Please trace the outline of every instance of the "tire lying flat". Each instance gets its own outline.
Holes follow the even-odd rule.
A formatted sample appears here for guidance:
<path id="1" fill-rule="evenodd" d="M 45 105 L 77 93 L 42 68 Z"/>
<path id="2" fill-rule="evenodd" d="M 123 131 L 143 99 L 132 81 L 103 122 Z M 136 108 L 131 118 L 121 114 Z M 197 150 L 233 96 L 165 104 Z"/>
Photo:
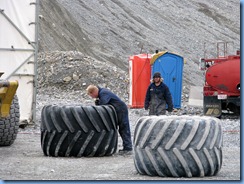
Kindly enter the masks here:
<path id="1" fill-rule="evenodd" d="M 117 151 L 118 136 L 117 129 L 117 114 L 112 106 L 66 106 L 48 105 L 43 107 L 41 115 L 41 144 L 44 155 L 48 156 L 73 157 L 80 157 L 85 156 L 89 157 L 96 156 L 107 156 L 111 155 Z"/>
<path id="2" fill-rule="evenodd" d="M 153 176 L 172 177 L 196 177 L 211 176 L 215 175 L 220 171 L 222 164 L 222 129 L 220 120 L 212 117 L 184 116 L 145 116 L 137 120 L 134 136 L 134 162 L 136 169 L 140 174 Z"/>
<path id="3" fill-rule="evenodd" d="M 19 120 L 20 116 L 19 107 L 18 97 L 15 95 L 13 100 L 12 101 L 10 109 L 10 114 L 8 117 L 4 118 L 0 118 L 0 146 L 9 146 L 13 144 L 17 136 L 19 127 Z"/>

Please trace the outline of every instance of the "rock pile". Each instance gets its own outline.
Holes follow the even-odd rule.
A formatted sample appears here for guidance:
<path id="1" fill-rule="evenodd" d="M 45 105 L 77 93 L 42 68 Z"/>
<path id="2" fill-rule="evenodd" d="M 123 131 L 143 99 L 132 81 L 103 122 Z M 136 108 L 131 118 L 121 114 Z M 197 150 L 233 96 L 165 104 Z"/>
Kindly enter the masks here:
<path id="1" fill-rule="evenodd" d="M 101 62 L 83 54 L 79 52 L 71 51 L 66 52 L 55 52 L 41 53 L 39 54 L 37 71 L 38 75 L 37 79 L 38 81 L 38 92 L 45 89 L 45 93 L 53 93 L 54 89 L 60 91 L 57 94 L 62 91 L 66 93 L 67 95 L 73 92 L 79 92 L 83 98 L 85 95 L 85 91 L 86 87 L 90 84 L 99 85 L 99 86 L 108 88 L 113 91 L 124 100 L 128 100 L 128 73 L 119 69 L 114 65 L 110 63 L 106 62 Z"/>

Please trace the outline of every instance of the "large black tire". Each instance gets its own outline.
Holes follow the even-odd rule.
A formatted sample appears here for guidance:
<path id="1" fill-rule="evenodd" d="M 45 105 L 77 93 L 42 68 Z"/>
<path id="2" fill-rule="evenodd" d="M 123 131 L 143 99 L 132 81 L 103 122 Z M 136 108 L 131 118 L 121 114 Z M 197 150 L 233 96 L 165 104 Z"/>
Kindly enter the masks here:
<path id="1" fill-rule="evenodd" d="M 116 112 L 112 106 L 65 106 L 49 105 L 43 107 L 41 117 L 41 144 L 44 155 L 49 156 L 72 157 L 82 157 L 103 156 L 107 156 L 111 155 L 117 151 L 118 135 L 117 126 L 118 122 Z"/>
<path id="2" fill-rule="evenodd" d="M 13 100 L 12 101 L 10 109 L 10 114 L 8 117 L 4 118 L 0 118 L 0 146 L 9 146 L 13 144 L 17 136 L 19 127 L 19 121 L 20 115 L 19 108 L 19 104 L 17 96 L 15 95 Z"/>
<path id="3" fill-rule="evenodd" d="M 222 129 L 220 120 L 214 117 L 182 116 L 145 116 L 138 119 L 135 129 L 134 140 L 134 162 L 136 169 L 140 174 L 153 176 L 172 177 L 195 177 L 212 176 L 217 174 L 221 168 L 222 164 Z"/>

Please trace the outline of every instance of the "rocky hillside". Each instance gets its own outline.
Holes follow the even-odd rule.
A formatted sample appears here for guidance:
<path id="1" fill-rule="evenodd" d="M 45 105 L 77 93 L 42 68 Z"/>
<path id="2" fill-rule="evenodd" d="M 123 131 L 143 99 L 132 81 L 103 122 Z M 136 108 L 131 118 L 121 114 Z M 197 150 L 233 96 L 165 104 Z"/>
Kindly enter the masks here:
<path id="1" fill-rule="evenodd" d="M 45 56 L 55 55 L 56 51 L 65 51 L 77 53 L 79 58 L 72 60 L 72 63 L 76 62 L 75 68 L 69 67 L 71 63 L 63 63 L 71 60 L 60 57 L 55 59 L 57 70 L 61 72 L 57 75 L 53 75 L 51 82 L 47 80 L 47 84 L 69 84 L 70 88 L 75 88 L 71 83 L 67 82 L 70 78 L 63 79 L 68 76 L 78 76 L 80 86 L 84 83 L 100 79 L 97 83 L 104 83 L 103 79 L 107 77 L 111 80 L 118 77 L 113 74 L 118 74 L 127 75 L 128 71 L 128 60 L 129 56 L 141 53 L 153 53 L 156 49 L 164 51 L 174 52 L 184 57 L 186 64 L 184 65 L 183 84 L 188 90 L 190 85 L 202 85 L 203 81 L 203 74 L 198 68 L 198 61 L 200 57 L 204 57 L 204 42 L 207 42 L 208 53 L 212 55 L 216 53 L 216 46 L 212 44 L 221 41 L 227 41 L 232 42 L 233 50 L 240 48 L 240 2 L 232 0 L 227 1 L 215 0 L 208 0 L 204 1 L 196 0 L 184 0 L 180 1 L 172 0 L 167 1 L 157 0 L 144 0 L 140 1 L 128 0 L 121 1 L 117 0 L 75 0 L 71 1 L 67 0 L 40 0 L 39 24 L 40 22 L 39 40 L 40 66 L 44 66 L 46 61 L 55 62 L 51 59 L 45 59 Z M 92 59 L 92 64 L 89 69 L 84 68 L 83 62 L 88 57 Z M 102 76 L 98 77 L 96 73 L 99 69 L 103 72 Z M 118 90 L 122 89 L 121 85 L 114 85 Z M 116 71 L 111 73 L 111 68 L 116 68 Z M 45 74 L 47 71 L 40 68 Z M 87 72 L 82 74 L 81 69 Z M 124 82 L 127 78 L 122 76 Z M 72 73 L 72 75 L 65 75 L 68 73 Z M 72 84 L 76 84 L 74 80 Z"/>

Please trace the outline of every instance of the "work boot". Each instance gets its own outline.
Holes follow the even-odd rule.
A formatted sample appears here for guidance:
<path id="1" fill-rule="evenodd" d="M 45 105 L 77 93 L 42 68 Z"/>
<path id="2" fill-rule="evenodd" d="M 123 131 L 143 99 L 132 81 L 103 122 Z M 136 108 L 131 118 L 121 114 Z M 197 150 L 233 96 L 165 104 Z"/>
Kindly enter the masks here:
<path id="1" fill-rule="evenodd" d="M 119 150 L 118 154 L 121 155 L 132 155 L 133 154 L 133 150 L 132 149 L 130 150 L 122 149 L 124 150 Z"/>

